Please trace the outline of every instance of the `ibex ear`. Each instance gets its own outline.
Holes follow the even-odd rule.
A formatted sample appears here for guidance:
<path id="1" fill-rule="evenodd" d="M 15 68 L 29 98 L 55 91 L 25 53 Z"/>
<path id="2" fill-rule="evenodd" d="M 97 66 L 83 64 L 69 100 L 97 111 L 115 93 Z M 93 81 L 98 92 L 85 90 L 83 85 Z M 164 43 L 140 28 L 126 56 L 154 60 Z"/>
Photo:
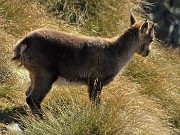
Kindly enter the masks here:
<path id="1" fill-rule="evenodd" d="M 130 20 L 131 24 L 130 23 L 131 27 L 136 21 L 135 17 L 134 17 L 132 9 L 131 8 L 130 16 Z"/>
<path id="2" fill-rule="evenodd" d="M 154 24 L 152 24 L 151 28 L 149 30 L 149 35 L 153 35 L 154 31 Z"/>
<path id="3" fill-rule="evenodd" d="M 146 32 L 148 28 L 148 25 L 147 18 L 144 23 L 141 27 L 140 29 L 141 33 L 145 33 Z"/>

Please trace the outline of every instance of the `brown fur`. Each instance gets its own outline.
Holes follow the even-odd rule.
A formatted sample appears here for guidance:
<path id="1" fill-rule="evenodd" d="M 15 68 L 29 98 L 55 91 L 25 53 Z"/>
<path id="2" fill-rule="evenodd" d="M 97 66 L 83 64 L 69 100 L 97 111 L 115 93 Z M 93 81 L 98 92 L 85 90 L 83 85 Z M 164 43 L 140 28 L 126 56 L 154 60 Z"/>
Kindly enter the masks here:
<path id="1" fill-rule="evenodd" d="M 115 77 L 127 63 L 131 60 L 135 53 L 137 53 L 145 57 L 149 54 L 149 46 L 152 41 L 153 37 L 153 26 L 149 27 L 148 21 L 136 21 L 133 15 L 131 15 L 131 27 L 120 36 L 117 38 L 108 39 L 87 37 L 81 37 L 62 32 L 59 32 L 54 30 L 40 29 L 32 32 L 22 39 L 17 45 L 14 50 L 15 51 L 15 55 L 12 59 L 20 62 L 29 72 L 31 81 L 29 87 L 26 92 L 27 97 L 26 100 L 31 109 L 34 114 L 42 115 L 42 111 L 40 105 L 43 99 L 50 90 L 52 85 L 57 79 L 59 77 L 71 82 L 80 82 L 85 83 L 88 87 L 88 91 L 90 100 L 94 103 L 98 104 L 100 101 L 100 94 L 103 87 L 105 85 L 112 81 Z"/>

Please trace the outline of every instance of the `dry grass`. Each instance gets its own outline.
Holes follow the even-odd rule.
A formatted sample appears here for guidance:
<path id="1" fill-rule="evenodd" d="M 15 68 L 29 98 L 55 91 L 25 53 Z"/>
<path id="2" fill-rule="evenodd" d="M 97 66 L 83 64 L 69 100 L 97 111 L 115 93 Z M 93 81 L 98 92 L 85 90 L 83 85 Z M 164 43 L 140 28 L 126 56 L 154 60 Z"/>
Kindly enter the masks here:
<path id="1" fill-rule="evenodd" d="M 75 88 L 71 87 L 65 87 L 59 93 L 59 89 L 55 87 L 48 97 L 44 102 L 44 108 L 47 114 L 48 118 L 46 121 L 38 121 L 35 119 L 29 118 L 25 118 L 25 122 L 27 127 L 28 127 L 24 134 L 40 134 L 44 133 L 57 134 L 80 134 L 84 135 L 89 134 L 105 134 L 110 135 L 115 134 L 120 135 L 118 134 L 139 135 L 160 135 L 158 134 L 166 135 L 170 135 L 174 133 L 170 128 L 174 126 L 167 122 L 167 114 L 165 110 L 158 104 L 147 96 L 139 94 L 139 91 L 143 89 L 137 84 L 133 83 L 129 78 L 125 76 L 121 76 L 108 86 L 104 89 L 102 97 L 102 104 L 98 108 L 94 108 L 88 103 L 86 89 L 83 87 L 79 87 Z"/>
<path id="2" fill-rule="evenodd" d="M 21 116 L 25 125 L 25 131 L 21 134 L 69 134 L 80 135 L 78 134 L 90 135 L 95 134 L 102 135 L 106 134 L 129 135 L 168 135 L 180 133 L 180 100 L 180 54 L 179 50 L 168 50 L 161 47 L 156 41 L 152 47 L 152 54 L 147 58 L 143 58 L 139 56 L 135 56 L 133 60 L 122 73 L 122 75 L 116 78 L 111 84 L 104 88 L 102 96 L 102 104 L 97 108 L 92 107 L 89 103 L 87 93 L 85 87 L 53 87 L 53 91 L 49 94 L 43 103 L 43 107 L 48 116 L 45 121 L 38 120 L 32 117 L 30 112 L 28 116 Z M 128 2 L 124 0 L 120 2 L 117 0 L 99 0 L 101 6 L 98 10 L 94 9 L 96 14 L 88 19 L 84 18 L 74 26 L 69 25 L 67 20 L 62 21 L 55 19 L 51 14 L 46 12 L 48 7 L 41 6 L 37 1 L 21 0 L 0 0 L 0 54 L 0 112 L 7 111 L 11 112 L 13 109 L 24 105 L 25 99 L 24 90 L 28 82 L 28 75 L 23 69 L 19 69 L 15 64 L 10 61 L 12 55 L 12 49 L 16 42 L 28 32 L 37 28 L 45 27 L 68 31 L 73 33 L 109 37 L 122 33 L 129 25 L 129 10 L 123 10 L 135 7 L 131 0 Z M 81 17 L 83 13 L 77 14 L 77 18 Z M 91 9 L 91 5 L 87 5 L 88 9 Z M 48 2 L 54 2 L 57 0 L 51 0 Z M 82 12 L 87 15 L 90 12 Z M 94 0 L 92 2 L 98 2 Z"/>

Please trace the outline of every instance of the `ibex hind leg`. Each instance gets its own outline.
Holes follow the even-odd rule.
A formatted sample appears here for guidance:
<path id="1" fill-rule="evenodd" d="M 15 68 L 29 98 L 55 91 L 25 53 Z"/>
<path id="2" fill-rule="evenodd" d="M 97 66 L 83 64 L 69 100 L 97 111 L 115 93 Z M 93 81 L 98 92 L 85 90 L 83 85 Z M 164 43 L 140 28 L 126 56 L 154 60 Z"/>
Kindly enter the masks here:
<path id="1" fill-rule="evenodd" d="M 41 70 L 41 73 L 34 74 L 33 76 L 33 80 L 31 80 L 32 83 L 31 90 L 26 99 L 26 101 L 30 108 L 32 112 L 35 116 L 37 115 L 41 117 L 43 116 L 43 112 L 41 108 L 41 103 L 44 98 L 46 95 L 50 90 L 52 86 L 52 85 L 57 78 L 58 76 L 52 73 L 45 71 L 47 72 L 42 72 Z"/>
<path id="2" fill-rule="evenodd" d="M 89 82 L 88 91 L 90 101 L 94 104 L 97 105 L 99 104 L 101 99 L 100 98 L 102 87 L 102 83 L 99 79 L 98 81 L 98 78 L 95 79 Z"/>
<path id="3" fill-rule="evenodd" d="M 30 84 L 25 93 L 26 95 L 27 98 L 30 93 L 32 89 L 32 85 L 30 81 Z"/>
<path id="4" fill-rule="evenodd" d="M 30 83 L 28 88 L 27 89 L 25 93 L 26 95 L 27 98 L 30 93 L 32 89 L 32 84 L 33 84 L 32 80 L 33 82 L 33 77 L 31 73 L 29 75 L 30 79 Z"/>

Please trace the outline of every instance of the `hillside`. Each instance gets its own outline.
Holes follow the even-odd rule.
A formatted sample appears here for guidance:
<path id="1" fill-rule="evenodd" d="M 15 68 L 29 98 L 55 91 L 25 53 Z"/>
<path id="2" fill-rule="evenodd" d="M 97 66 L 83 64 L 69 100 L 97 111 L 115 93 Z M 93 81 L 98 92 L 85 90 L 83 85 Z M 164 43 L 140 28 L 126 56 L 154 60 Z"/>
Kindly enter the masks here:
<path id="1" fill-rule="evenodd" d="M 52 28 L 80 35 L 111 37 L 121 34 L 129 27 L 129 11 L 124 9 L 138 8 L 138 4 L 131 1 L 121 0 L 121 3 L 117 0 L 63 0 L 57 3 L 57 0 L 2 0 L 0 2 L 0 124 L 0 134 L 20 134 L 19 132 L 12 131 L 7 127 L 15 122 L 20 124 L 24 130 L 21 134 L 27 134 L 33 135 L 40 134 L 89 135 L 102 135 L 106 134 L 110 135 L 114 134 L 123 135 L 176 135 L 180 134 L 180 51 L 161 47 L 163 43 L 155 41 L 152 44 L 152 50 L 150 56 L 146 58 L 136 55 L 129 65 L 127 66 L 115 80 L 103 89 L 102 98 L 102 104 L 97 108 L 93 108 L 88 101 L 87 91 L 85 86 L 72 87 L 68 86 L 58 87 L 54 85 L 53 89 L 44 100 L 43 105 L 43 109 L 47 114 L 48 118 L 44 121 L 36 119 L 32 116 L 30 111 L 25 102 L 25 90 L 29 81 L 28 74 L 24 68 L 20 68 L 10 60 L 13 55 L 13 48 L 18 40 L 22 38 L 27 33 L 38 28 Z M 141 19 L 141 14 L 136 12 L 135 15 Z"/>

